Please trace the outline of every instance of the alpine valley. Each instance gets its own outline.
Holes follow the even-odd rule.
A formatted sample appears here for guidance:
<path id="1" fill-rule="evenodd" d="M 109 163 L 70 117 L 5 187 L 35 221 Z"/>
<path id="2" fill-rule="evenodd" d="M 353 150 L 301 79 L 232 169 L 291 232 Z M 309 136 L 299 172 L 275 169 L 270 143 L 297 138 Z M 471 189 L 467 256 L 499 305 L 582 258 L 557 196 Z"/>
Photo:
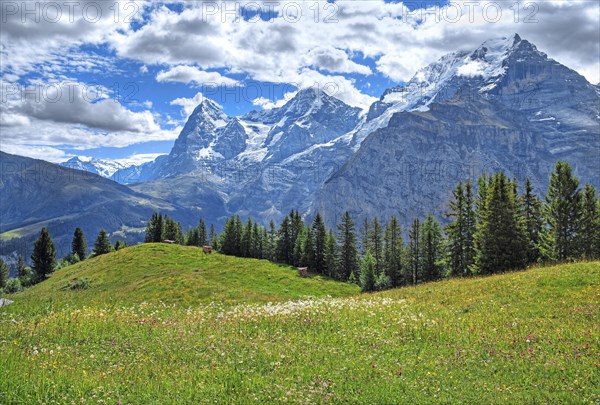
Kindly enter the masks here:
<path id="1" fill-rule="evenodd" d="M 271 219 L 278 223 L 293 207 L 308 219 L 321 211 L 328 225 L 333 226 L 347 210 L 358 223 L 365 218 L 397 216 L 406 224 L 410 219 L 436 213 L 442 222 L 451 191 L 457 182 L 500 170 L 522 182 L 529 176 L 540 195 L 547 187 L 549 176 L 557 160 L 567 160 L 581 181 L 600 186 L 600 87 L 539 51 L 535 45 L 516 35 L 487 41 L 475 50 L 454 52 L 419 70 L 410 81 L 389 89 L 366 111 L 350 106 L 318 88 L 303 88 L 283 106 L 230 118 L 217 104 L 207 99 L 195 108 L 169 154 L 139 166 L 118 167 L 109 162 L 72 160 L 61 167 L 32 159 L 2 154 L 2 181 L 0 188 L 3 210 L 0 254 L 5 257 L 27 256 L 41 226 L 48 226 L 54 239 L 68 241 L 76 224 L 85 224 L 92 236 L 103 225 L 113 238 L 126 237 L 129 244 L 142 241 L 145 223 L 153 210 L 161 210 L 188 227 L 204 217 L 220 228 L 230 214 L 252 217 L 267 225 Z M 69 181 L 50 182 L 49 177 L 30 175 L 33 166 L 56 172 Z M 74 212 L 73 201 L 84 204 L 84 197 L 97 202 L 96 209 L 81 206 Z M 29 200 L 54 202 L 49 205 L 9 203 Z M 81 170 L 96 173 L 83 176 Z"/>

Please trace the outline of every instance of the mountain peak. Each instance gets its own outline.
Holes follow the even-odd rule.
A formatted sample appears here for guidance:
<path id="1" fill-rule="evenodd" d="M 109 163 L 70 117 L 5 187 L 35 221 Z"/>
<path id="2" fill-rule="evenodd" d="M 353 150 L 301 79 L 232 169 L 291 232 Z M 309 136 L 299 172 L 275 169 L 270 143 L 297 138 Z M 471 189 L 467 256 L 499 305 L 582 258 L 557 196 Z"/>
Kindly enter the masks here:
<path id="1" fill-rule="evenodd" d="M 192 120 L 197 123 L 201 122 L 210 123 L 217 126 L 222 126 L 229 119 L 227 115 L 223 112 L 222 108 L 215 102 L 205 97 L 200 104 L 196 107 L 190 117 L 194 119 Z"/>
<path id="2" fill-rule="evenodd" d="M 193 115 L 195 115 L 203 113 L 222 113 L 222 109 L 218 104 L 211 100 L 205 97 L 195 109 L 193 113 Z"/>

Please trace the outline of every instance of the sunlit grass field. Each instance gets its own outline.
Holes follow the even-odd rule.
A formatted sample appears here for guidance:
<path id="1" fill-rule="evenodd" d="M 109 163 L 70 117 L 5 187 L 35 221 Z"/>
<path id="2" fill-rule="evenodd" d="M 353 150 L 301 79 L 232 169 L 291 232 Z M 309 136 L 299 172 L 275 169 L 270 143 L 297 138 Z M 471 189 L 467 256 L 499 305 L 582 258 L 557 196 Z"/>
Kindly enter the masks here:
<path id="1" fill-rule="evenodd" d="M 426 403 L 598 403 L 600 399 L 600 263 L 585 263 L 543 268 L 497 276 L 440 282 L 373 294 L 360 294 L 355 286 L 319 278 L 301 279 L 293 269 L 261 261 L 201 254 L 197 249 L 163 245 L 147 245 L 130 248 L 58 271 L 50 280 L 12 298 L 16 303 L 0 310 L 0 404 L 61 403 L 151 404 L 246 403 L 360 403 L 371 404 Z M 90 289 L 75 291 L 63 287 L 76 277 L 90 279 Z"/>

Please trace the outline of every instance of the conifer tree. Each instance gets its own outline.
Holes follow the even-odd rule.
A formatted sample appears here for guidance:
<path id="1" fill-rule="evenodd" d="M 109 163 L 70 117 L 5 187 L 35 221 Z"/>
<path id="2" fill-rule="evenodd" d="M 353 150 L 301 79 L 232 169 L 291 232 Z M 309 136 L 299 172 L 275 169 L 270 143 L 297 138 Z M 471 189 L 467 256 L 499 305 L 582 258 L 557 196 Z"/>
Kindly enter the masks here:
<path id="1" fill-rule="evenodd" d="M 314 240 L 313 233 L 311 227 L 306 226 L 304 233 L 302 251 L 303 255 L 301 261 L 304 266 L 308 267 L 310 271 L 314 271 L 316 266 L 315 261 L 315 257 Z"/>
<path id="2" fill-rule="evenodd" d="M 319 274 L 326 274 L 326 260 L 325 253 L 326 255 L 327 232 L 321 215 L 317 213 L 313 222 L 312 227 L 312 232 L 314 243 L 313 247 L 314 251 L 314 266 L 313 270 Z"/>
<path id="3" fill-rule="evenodd" d="M 286 216 L 283 220 L 280 226 L 278 234 L 277 253 L 277 260 L 282 263 L 291 264 L 292 262 L 292 258 L 290 258 L 289 253 L 294 248 L 291 245 L 290 222 L 289 217 Z"/>
<path id="4" fill-rule="evenodd" d="M 199 230 L 197 227 L 189 230 L 188 231 L 186 235 L 185 242 L 187 246 L 194 246 L 198 247 L 199 245 Z"/>
<path id="5" fill-rule="evenodd" d="M 147 224 L 145 238 L 145 243 L 153 243 L 162 242 L 163 228 L 162 215 L 154 211 L 151 218 Z"/>
<path id="6" fill-rule="evenodd" d="M 0 260 L 0 291 L 6 287 L 8 283 L 9 275 L 9 269 L 5 262 L 1 259 Z"/>
<path id="7" fill-rule="evenodd" d="M 477 215 L 474 208 L 474 203 L 473 188 L 470 180 L 465 183 L 464 215 L 463 216 L 465 222 L 464 237 L 464 244 L 463 259 L 464 265 L 468 270 L 473 266 L 475 259 L 474 235 L 476 231 L 477 219 Z"/>
<path id="8" fill-rule="evenodd" d="M 371 251 L 371 225 L 367 217 L 365 217 L 361 230 L 361 252 L 363 256 L 365 255 L 367 251 Z"/>
<path id="9" fill-rule="evenodd" d="M 105 254 L 110 252 L 114 249 L 109 239 L 107 232 L 102 228 L 99 232 L 95 241 L 94 246 L 94 255 L 97 256 Z"/>
<path id="10" fill-rule="evenodd" d="M 77 255 L 78 259 L 81 261 L 85 260 L 87 256 L 87 245 L 83 230 L 79 227 L 75 229 L 71 245 L 73 256 Z"/>
<path id="11" fill-rule="evenodd" d="M 433 216 L 429 215 L 421 227 L 421 239 L 420 243 L 421 251 L 421 267 L 422 279 L 425 281 L 434 281 L 442 278 L 443 274 L 443 267 L 441 263 L 442 259 L 442 247 L 443 237 L 440 224 L 437 222 Z"/>
<path id="12" fill-rule="evenodd" d="M 420 222 L 418 218 L 416 218 L 411 225 L 409 232 L 408 254 L 409 264 L 408 262 L 411 279 L 413 285 L 417 284 L 419 275 L 421 272 L 421 262 L 420 233 Z"/>
<path id="13" fill-rule="evenodd" d="M 258 223 L 254 222 L 253 224 L 251 242 L 250 255 L 254 258 L 261 258 L 262 254 L 262 232 L 260 232 Z"/>
<path id="14" fill-rule="evenodd" d="M 326 275 L 332 278 L 341 279 L 337 266 L 338 262 L 337 258 L 338 254 L 338 248 L 336 239 L 331 228 L 327 235 L 326 243 L 325 258 Z"/>
<path id="15" fill-rule="evenodd" d="M 233 255 L 238 257 L 242 255 L 241 250 L 241 245 L 243 229 L 243 224 L 240 216 L 236 214 L 234 221 L 234 230 L 235 230 L 234 234 L 235 242 L 233 247 L 234 251 Z"/>
<path id="16" fill-rule="evenodd" d="M 468 274 L 468 269 L 467 264 L 464 259 L 465 243 L 467 233 L 466 228 L 467 227 L 465 218 L 466 206 L 463 183 L 459 182 L 457 186 L 452 192 L 453 196 L 449 206 L 450 210 L 447 216 L 454 219 L 446 226 L 447 242 L 447 261 L 450 274 L 454 276 L 463 276 Z"/>
<path id="17" fill-rule="evenodd" d="M 600 232 L 600 214 L 596 197 L 596 189 L 591 185 L 586 183 L 581 200 L 582 201 L 581 208 L 579 231 L 579 253 L 582 258 L 586 260 L 591 260 L 600 258 L 599 253 L 597 249 L 599 244 Z"/>
<path id="18" fill-rule="evenodd" d="M 567 162 L 559 161 L 556 165 L 551 177 L 544 207 L 544 213 L 546 224 L 540 245 L 542 254 L 546 260 L 563 261 L 576 258 L 578 249 L 578 235 L 580 204 L 579 180 L 572 173 L 571 167 Z"/>
<path id="19" fill-rule="evenodd" d="M 41 231 L 39 238 L 36 240 L 31 258 L 32 260 L 34 273 L 37 281 L 41 281 L 54 271 L 56 264 L 56 249 L 49 233 L 48 228 L 44 227 Z"/>
<path id="20" fill-rule="evenodd" d="M 249 217 L 242 231 L 240 254 L 243 257 L 252 257 L 251 252 L 253 241 L 252 239 L 253 235 L 253 225 L 252 221 Z"/>
<path id="21" fill-rule="evenodd" d="M 267 259 L 271 261 L 277 261 L 277 243 L 278 241 L 277 236 L 277 232 L 275 224 L 273 220 L 270 220 L 269 225 L 268 235 L 267 252 Z"/>
<path id="22" fill-rule="evenodd" d="M 306 236 L 306 230 L 302 229 L 296 239 L 292 261 L 292 264 L 297 267 L 305 267 L 308 265 L 303 261 L 305 257 L 304 252 L 304 248 Z"/>
<path id="23" fill-rule="evenodd" d="M 235 255 L 237 250 L 236 245 L 236 230 L 235 219 L 232 215 L 226 222 L 223 231 L 220 236 L 220 241 L 219 246 L 220 252 L 226 255 Z"/>
<path id="24" fill-rule="evenodd" d="M 212 248 L 216 250 L 219 250 L 219 238 L 217 232 L 216 232 L 214 224 L 211 224 L 210 229 L 209 237 Z"/>
<path id="25" fill-rule="evenodd" d="M 375 274 L 377 278 L 383 271 L 383 237 L 381 224 L 376 216 L 371 224 L 370 231 L 370 247 L 375 263 Z"/>
<path id="26" fill-rule="evenodd" d="M 199 223 L 197 230 L 197 239 L 196 246 L 202 247 L 203 246 L 207 245 L 208 241 L 207 236 L 206 224 L 203 218 L 200 218 Z"/>
<path id="27" fill-rule="evenodd" d="M 176 222 L 172 219 L 165 215 L 163 222 L 163 234 L 164 240 L 171 240 L 178 244 L 184 244 L 184 239 L 183 232 L 180 224 Z"/>
<path id="28" fill-rule="evenodd" d="M 163 241 L 164 230 L 163 225 L 164 225 L 163 220 L 162 214 L 158 213 L 156 217 L 153 229 L 153 242 L 157 242 L 158 243 Z"/>
<path id="29" fill-rule="evenodd" d="M 540 256 L 539 247 L 540 239 L 540 235 L 542 231 L 543 224 L 542 207 L 542 201 L 534 194 L 533 187 L 531 180 L 527 177 L 525 184 L 524 192 L 520 199 L 520 210 L 524 223 L 526 235 L 527 253 L 527 263 L 529 264 L 537 262 Z"/>
<path id="30" fill-rule="evenodd" d="M 338 232 L 339 254 L 339 268 L 340 278 L 345 281 L 349 279 L 352 274 L 357 281 L 359 279 L 358 268 L 358 256 L 356 242 L 355 225 L 351 218 L 350 214 L 346 211 L 342 218 L 341 223 L 337 226 Z"/>
<path id="31" fill-rule="evenodd" d="M 270 250 L 269 233 L 266 227 L 262 227 L 262 232 L 261 253 L 261 258 L 263 259 L 270 260 Z"/>
<path id="32" fill-rule="evenodd" d="M 375 264 L 374 259 L 370 252 L 371 251 L 367 251 L 363 257 L 361 266 L 360 279 L 360 284 L 363 292 L 370 292 L 375 290 L 375 282 L 376 278 L 375 273 Z"/>
<path id="33" fill-rule="evenodd" d="M 506 177 L 504 173 L 500 172 L 492 176 L 487 188 L 485 205 L 482 212 L 475 237 L 475 245 L 477 254 L 474 269 L 481 274 L 489 274 L 514 269 L 524 268 L 527 259 L 526 232 L 524 224 L 521 220 L 513 184 Z"/>
<path id="34" fill-rule="evenodd" d="M 403 284 L 402 275 L 402 259 L 403 241 L 401 228 L 396 217 L 392 216 L 385 228 L 384 267 L 384 272 L 390 279 L 393 287 Z"/>
<path id="35" fill-rule="evenodd" d="M 26 267 L 22 256 L 20 255 L 18 256 L 17 265 L 17 277 L 21 279 L 22 278 L 29 276 L 29 273 Z"/>
<path id="36" fill-rule="evenodd" d="M 304 228 L 304 223 L 301 216 L 297 210 L 296 211 L 292 210 L 289 216 L 290 220 L 289 221 L 289 244 L 290 250 L 288 254 L 288 258 L 292 259 L 296 242 L 296 240 L 302 232 Z"/>

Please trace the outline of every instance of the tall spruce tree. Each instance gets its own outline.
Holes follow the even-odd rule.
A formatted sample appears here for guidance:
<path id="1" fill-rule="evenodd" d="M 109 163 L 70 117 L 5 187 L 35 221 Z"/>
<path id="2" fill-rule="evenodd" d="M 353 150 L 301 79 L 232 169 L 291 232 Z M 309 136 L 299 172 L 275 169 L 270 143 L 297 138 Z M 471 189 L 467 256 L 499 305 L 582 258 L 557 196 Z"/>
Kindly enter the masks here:
<path id="1" fill-rule="evenodd" d="M 580 202 L 579 180 L 572 173 L 571 167 L 567 162 L 559 161 L 556 165 L 551 177 L 544 207 L 544 213 L 546 224 L 540 245 L 542 255 L 546 260 L 557 261 L 564 261 L 576 258 L 578 251 L 578 237 Z"/>
<path id="2" fill-rule="evenodd" d="M 442 258 L 443 254 L 443 238 L 441 226 L 433 216 L 429 215 L 421 227 L 421 239 L 420 243 L 421 253 L 421 267 L 422 279 L 425 281 L 434 281 L 442 278 L 443 274 Z"/>
<path id="3" fill-rule="evenodd" d="M 250 256 L 253 258 L 261 258 L 262 254 L 262 232 L 260 231 L 258 223 L 254 221 L 252 229 L 252 234 L 250 248 Z"/>
<path id="4" fill-rule="evenodd" d="M 384 262 L 383 258 L 383 233 L 381 224 L 376 216 L 371 224 L 370 231 L 370 247 L 375 263 L 375 274 L 377 278 L 383 271 L 383 266 Z"/>
<path id="5" fill-rule="evenodd" d="M 421 263 L 420 230 L 421 226 L 420 221 L 417 217 L 412 223 L 409 230 L 408 256 L 409 262 L 408 264 L 410 273 L 411 281 L 413 285 L 417 284 L 419 276 L 421 272 Z"/>
<path id="6" fill-rule="evenodd" d="M 208 238 L 206 226 L 205 222 L 203 218 L 200 218 L 198 227 L 197 238 L 197 246 L 201 247 L 207 245 L 208 242 Z"/>
<path id="7" fill-rule="evenodd" d="M 295 246 L 296 240 L 302 232 L 304 228 L 304 223 L 301 216 L 297 210 L 295 212 L 293 209 L 289 215 L 290 220 L 289 221 L 289 247 L 290 249 L 288 255 L 289 258 L 292 259 Z"/>
<path id="8" fill-rule="evenodd" d="M 361 252 L 363 256 L 366 255 L 366 251 L 371 251 L 371 225 L 367 217 L 365 217 L 361 229 Z"/>
<path id="9" fill-rule="evenodd" d="M 470 180 L 465 183 L 464 215 L 463 216 L 465 222 L 464 237 L 464 241 L 463 262 L 467 269 L 470 269 L 473 265 L 475 261 L 475 256 L 476 254 L 474 244 L 474 235 L 476 231 L 477 219 L 477 215 L 474 206 L 474 198 L 473 187 Z"/>
<path id="10" fill-rule="evenodd" d="M 277 255 L 277 260 L 282 263 L 291 264 L 293 259 L 290 256 L 290 251 L 293 251 L 293 247 L 291 244 L 291 233 L 290 226 L 291 228 L 289 217 L 286 216 L 283 220 L 281 224 L 278 232 Z"/>
<path id="11" fill-rule="evenodd" d="M 215 228 L 214 224 L 211 224 L 210 228 L 209 239 L 211 245 L 213 249 L 218 250 L 219 248 L 219 238 Z"/>
<path id="12" fill-rule="evenodd" d="M 294 248 L 294 251 L 292 260 L 292 264 L 297 267 L 305 267 L 308 265 L 304 261 L 305 256 L 304 253 L 304 248 L 306 235 L 306 231 L 303 226 L 303 228 L 297 236 Z"/>
<path id="13" fill-rule="evenodd" d="M 220 240 L 219 245 L 220 252 L 226 255 L 235 255 L 237 252 L 236 239 L 236 232 L 235 217 L 233 216 L 226 221 L 223 231 L 220 236 Z"/>
<path id="14" fill-rule="evenodd" d="M 314 271 L 320 274 L 326 274 L 327 267 L 326 260 L 326 253 L 327 233 L 325 225 L 321 216 L 318 212 L 313 220 L 312 229 L 312 233 L 314 240 L 314 264 L 313 271 Z"/>
<path id="15" fill-rule="evenodd" d="M 154 229 L 154 225 L 153 221 L 155 217 L 155 213 L 153 213 L 151 219 L 147 221 L 145 233 L 144 243 L 149 243 L 153 242 Z"/>
<path id="16" fill-rule="evenodd" d="M 98 234 L 94 244 L 94 255 L 97 256 L 105 254 L 110 252 L 114 249 L 109 239 L 107 232 L 102 227 Z"/>
<path id="17" fill-rule="evenodd" d="M 270 220 L 269 225 L 268 235 L 267 252 L 267 259 L 274 262 L 277 261 L 277 243 L 278 241 L 277 236 L 277 232 L 274 220 Z"/>
<path id="18" fill-rule="evenodd" d="M 163 224 L 164 228 L 163 235 L 164 239 L 173 241 L 178 244 L 184 244 L 184 237 L 181 225 L 169 217 L 165 215 Z"/>
<path id="19" fill-rule="evenodd" d="M 26 267 L 22 256 L 20 255 L 18 256 L 17 267 L 17 278 L 22 279 L 29 276 L 29 272 Z"/>
<path id="20" fill-rule="evenodd" d="M 375 290 L 375 283 L 376 279 L 375 272 L 375 262 L 373 257 L 369 250 L 364 255 L 362 259 L 361 269 L 360 274 L 360 284 L 363 292 L 370 292 Z"/>
<path id="21" fill-rule="evenodd" d="M 477 254 L 474 269 L 479 274 L 490 274 L 523 268 L 526 264 L 527 258 L 526 231 L 518 209 L 517 199 L 512 182 L 508 180 L 504 173 L 500 172 L 493 175 L 488 185 L 485 202 L 475 237 L 475 245 Z"/>
<path id="22" fill-rule="evenodd" d="M 76 254 L 80 262 L 85 260 L 87 256 L 87 245 L 85 237 L 83 232 L 81 228 L 77 227 L 74 232 L 74 233 L 71 245 L 72 253 L 75 257 Z"/>
<path id="23" fill-rule="evenodd" d="M 600 259 L 600 254 L 598 249 L 600 234 L 600 214 L 598 207 L 595 188 L 591 184 L 586 184 L 581 200 L 580 220 L 579 229 L 579 255 L 584 259 L 589 260 Z"/>
<path id="24" fill-rule="evenodd" d="M 249 217 L 242 231 L 241 244 L 241 251 L 240 253 L 242 257 L 252 257 L 251 251 L 253 242 L 253 225 L 252 221 Z"/>
<path id="25" fill-rule="evenodd" d="M 386 225 L 384 241 L 384 272 L 389 277 L 393 287 L 403 284 L 402 269 L 402 257 L 403 243 L 401 227 L 396 217 L 393 215 Z"/>
<path id="26" fill-rule="evenodd" d="M 308 267 L 313 272 L 316 266 L 315 259 L 314 238 L 311 226 L 310 228 L 308 225 L 305 229 L 303 240 L 302 253 L 303 254 L 302 259 L 303 266 Z"/>
<path id="27" fill-rule="evenodd" d="M 270 248 L 269 233 L 266 227 L 262 227 L 262 233 L 261 254 L 261 258 L 263 259 L 270 260 Z"/>
<path id="28" fill-rule="evenodd" d="M 359 279 L 358 268 L 358 255 L 356 243 L 355 225 L 351 218 L 350 214 L 346 211 L 342 218 L 341 223 L 337 226 L 338 232 L 339 256 L 339 268 L 340 278 L 345 281 L 349 279 L 352 274 L 357 281 Z"/>
<path id="29" fill-rule="evenodd" d="M 446 215 L 454 219 L 446 226 L 447 242 L 446 247 L 448 268 L 451 276 L 466 276 L 470 274 L 470 267 L 474 260 L 474 255 L 473 236 L 475 232 L 476 215 L 473 208 L 473 203 L 472 188 L 469 181 L 463 187 L 463 183 L 459 182 L 458 186 L 452 191 L 453 196 L 449 206 L 450 212 Z"/>
<path id="30" fill-rule="evenodd" d="M 241 250 L 242 239 L 243 229 L 243 224 L 240 216 L 236 214 L 234 221 L 234 231 L 235 229 L 234 236 L 235 240 L 234 247 L 234 251 L 233 255 L 238 257 L 242 255 Z"/>
<path id="31" fill-rule="evenodd" d="M 336 239 L 334 234 L 332 230 L 330 229 L 327 235 L 325 256 L 326 270 L 326 275 L 333 278 L 342 279 L 339 273 L 338 264 L 338 248 Z"/>
<path id="32" fill-rule="evenodd" d="M 186 235 L 185 242 L 187 246 L 194 246 L 198 247 L 199 245 L 199 231 L 197 227 L 189 230 L 188 231 Z"/>
<path id="33" fill-rule="evenodd" d="M 5 262 L 1 259 L 0 260 L 0 291 L 7 287 L 8 283 L 9 275 L 9 269 Z"/>
<path id="34" fill-rule="evenodd" d="M 41 281 L 46 278 L 49 274 L 53 272 L 56 266 L 56 251 L 55 246 L 49 233 L 48 228 L 44 227 L 42 229 L 39 237 L 34 244 L 33 252 L 31 257 L 33 266 L 32 267 L 35 275 L 36 281 Z"/>
<path id="35" fill-rule="evenodd" d="M 520 208 L 524 223 L 526 235 L 527 253 L 527 263 L 529 264 L 537 262 L 540 258 L 539 243 L 543 225 L 542 204 L 541 200 L 535 195 L 531 180 L 528 177 L 525 182 L 524 192 L 520 199 Z"/>
<path id="36" fill-rule="evenodd" d="M 156 218 L 155 221 L 153 229 L 153 242 L 163 242 L 164 228 L 163 218 L 161 213 L 158 213 Z"/>

